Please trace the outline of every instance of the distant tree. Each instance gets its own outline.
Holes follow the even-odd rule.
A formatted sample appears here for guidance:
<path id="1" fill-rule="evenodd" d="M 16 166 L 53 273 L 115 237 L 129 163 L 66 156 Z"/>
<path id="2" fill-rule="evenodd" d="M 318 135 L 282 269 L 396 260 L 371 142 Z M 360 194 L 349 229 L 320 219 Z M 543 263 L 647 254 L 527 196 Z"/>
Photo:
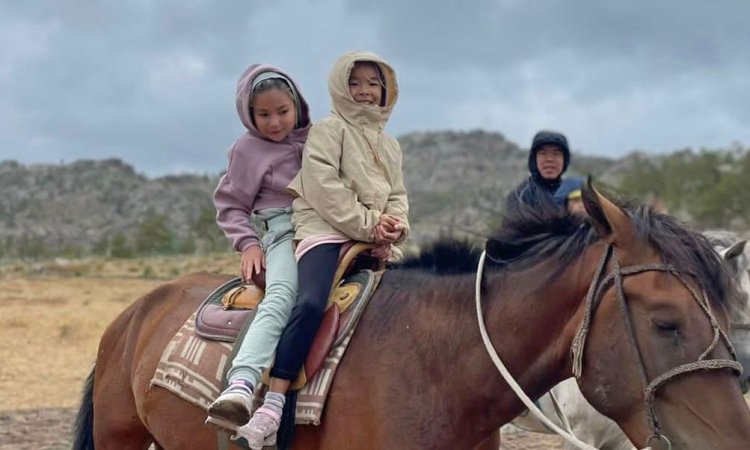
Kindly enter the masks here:
<path id="1" fill-rule="evenodd" d="M 183 239 L 179 240 L 177 248 L 177 253 L 182 254 L 193 254 L 197 251 L 197 247 L 195 239 L 189 235 Z"/>
<path id="2" fill-rule="evenodd" d="M 103 235 L 100 239 L 96 241 L 92 247 L 92 254 L 100 256 L 108 256 L 110 248 L 110 244 L 109 239 L 107 235 Z"/>
<path id="3" fill-rule="evenodd" d="M 160 254 L 173 253 L 175 249 L 175 236 L 168 225 L 166 216 L 158 214 L 147 219 L 138 226 L 135 233 L 134 245 L 135 249 L 138 254 Z"/>
<path id="4" fill-rule="evenodd" d="M 122 233 L 118 232 L 112 238 L 109 249 L 110 249 L 110 256 L 117 258 L 130 258 L 134 256 L 134 251 L 129 245 L 126 237 Z"/>
<path id="5" fill-rule="evenodd" d="M 735 228 L 746 225 L 750 219 L 750 180 L 745 175 L 750 168 L 750 157 L 747 153 L 736 155 L 702 150 L 698 153 L 687 150 L 664 157 L 659 165 L 645 159 L 640 161 L 623 175 L 620 188 L 630 196 L 643 200 L 656 197 L 664 201 L 671 212 L 685 214 L 699 227 L 710 227 Z"/>
<path id="6" fill-rule="evenodd" d="M 714 227 L 744 228 L 750 221 L 750 180 L 746 175 L 750 169 L 750 155 L 746 154 L 737 160 L 732 160 L 729 164 L 725 161 L 720 168 L 717 180 L 700 193 L 692 206 L 691 211 L 701 226 Z"/>
<path id="7" fill-rule="evenodd" d="M 18 257 L 36 259 L 49 256 L 50 252 L 48 247 L 42 240 L 37 237 L 25 234 L 21 237 L 16 246 L 16 253 Z"/>
<path id="8" fill-rule="evenodd" d="M 669 203 L 678 208 L 690 211 L 700 200 L 701 196 L 714 189 L 721 180 L 721 175 L 719 169 L 720 161 L 717 154 L 705 152 L 695 155 L 691 152 L 681 152 L 670 156 L 665 160 L 663 177 L 666 182 L 666 190 L 665 195 Z"/>
<path id="9" fill-rule="evenodd" d="M 191 226 L 190 231 L 190 236 L 193 240 L 194 245 L 200 245 L 201 249 L 208 252 L 223 251 L 229 250 L 229 243 L 227 239 L 216 223 L 216 210 L 212 207 L 203 207 L 200 211 L 195 221 Z"/>
<path id="10" fill-rule="evenodd" d="M 80 258 L 85 254 L 84 248 L 79 245 L 69 243 L 66 244 L 56 252 L 58 255 L 67 258 L 75 259 Z"/>
<path id="11" fill-rule="evenodd" d="M 0 243 L 1 248 L 2 246 L 2 253 L 3 251 L 2 257 L 9 257 L 14 256 L 15 246 L 15 242 L 12 236 L 6 236 Z"/>
<path id="12" fill-rule="evenodd" d="M 750 223 L 750 178 L 746 174 L 750 173 L 750 153 L 745 153 L 741 160 L 739 160 L 736 164 L 733 175 L 736 181 L 732 194 L 737 200 L 738 204 L 736 208 L 739 216 L 744 222 L 745 227 Z"/>
<path id="13" fill-rule="evenodd" d="M 663 177 L 662 170 L 649 160 L 641 159 L 630 170 L 625 172 L 619 186 L 619 190 L 626 196 L 633 198 L 643 199 L 649 196 L 656 196 L 663 197 L 665 190 L 665 183 Z"/>

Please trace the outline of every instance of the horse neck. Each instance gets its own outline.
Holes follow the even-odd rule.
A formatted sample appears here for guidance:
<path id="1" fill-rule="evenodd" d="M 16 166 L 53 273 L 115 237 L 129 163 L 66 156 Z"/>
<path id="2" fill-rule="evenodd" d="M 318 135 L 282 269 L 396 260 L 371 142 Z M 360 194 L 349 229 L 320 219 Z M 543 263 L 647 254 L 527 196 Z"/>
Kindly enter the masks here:
<path id="1" fill-rule="evenodd" d="M 485 301 L 485 323 L 492 341 L 500 357 L 530 398 L 538 398 L 559 382 L 571 375 L 570 345 L 583 315 L 585 296 L 594 274 L 600 251 L 587 252 L 558 276 L 540 287 L 540 274 L 545 274 L 554 263 L 550 261 L 523 271 L 508 272 L 488 277 Z M 500 380 L 498 405 L 513 405 L 497 412 L 502 423 L 511 420 L 526 408 L 505 382 Z M 500 375 L 487 356 L 485 356 L 495 379 L 500 379 Z"/>
<path id="2" fill-rule="evenodd" d="M 347 359 L 353 381 L 372 380 L 373 387 L 388 379 L 401 385 L 400 389 L 388 390 L 378 399 L 396 422 L 400 419 L 390 406 L 403 403 L 403 392 L 420 391 L 419 411 L 430 412 L 431 421 L 439 413 L 450 420 L 452 437 L 460 442 L 487 435 L 515 417 L 525 409 L 497 371 L 486 351 L 479 332 L 474 302 L 474 275 L 450 276 L 424 275 L 417 272 L 404 271 L 386 274 L 361 323 Z M 575 263 L 557 279 L 545 287 L 532 292 L 531 287 L 539 283 L 539 271 L 515 272 L 511 274 L 485 273 L 486 286 L 482 300 L 485 322 L 492 341 L 500 356 L 525 390 L 533 397 L 538 397 L 569 374 L 569 348 L 582 312 L 582 300 L 594 270 L 584 263 Z M 412 421 L 417 412 L 404 408 L 405 420 Z M 378 364 L 373 364 L 373 355 L 378 355 Z M 436 435 L 437 440 L 447 436 Z"/>

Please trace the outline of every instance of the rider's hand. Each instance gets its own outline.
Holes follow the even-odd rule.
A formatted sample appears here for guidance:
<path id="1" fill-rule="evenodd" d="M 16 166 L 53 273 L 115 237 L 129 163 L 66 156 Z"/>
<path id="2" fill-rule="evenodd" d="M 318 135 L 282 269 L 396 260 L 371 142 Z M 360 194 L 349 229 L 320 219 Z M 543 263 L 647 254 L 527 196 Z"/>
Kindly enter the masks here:
<path id="1" fill-rule="evenodd" d="M 382 213 L 374 230 L 374 241 L 379 244 L 391 244 L 396 242 L 402 237 L 405 227 L 399 218 L 393 215 Z"/>
<path id="2" fill-rule="evenodd" d="M 380 260 L 387 261 L 391 256 L 392 252 L 391 248 L 391 244 L 382 244 L 371 249 L 370 252 L 372 256 Z"/>
<path id="3" fill-rule="evenodd" d="M 241 261 L 241 277 L 246 281 L 251 280 L 253 273 L 259 274 L 263 270 L 265 270 L 266 263 L 264 254 L 260 246 L 256 245 L 252 245 L 242 252 Z"/>
<path id="4" fill-rule="evenodd" d="M 374 242 L 381 245 L 395 243 L 401 236 L 401 232 L 390 232 L 386 231 L 384 227 L 379 225 L 374 228 L 373 234 Z"/>
<path id="5" fill-rule="evenodd" d="M 391 214 L 383 213 L 380 217 L 377 225 L 380 226 L 390 233 L 398 231 L 402 231 L 406 228 L 399 217 Z"/>

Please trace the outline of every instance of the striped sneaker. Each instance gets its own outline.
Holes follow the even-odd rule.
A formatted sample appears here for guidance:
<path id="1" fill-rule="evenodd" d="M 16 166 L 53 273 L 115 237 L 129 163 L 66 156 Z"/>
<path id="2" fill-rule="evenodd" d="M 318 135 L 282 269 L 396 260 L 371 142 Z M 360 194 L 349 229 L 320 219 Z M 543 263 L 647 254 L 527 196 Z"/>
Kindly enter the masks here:
<path id="1" fill-rule="evenodd" d="M 234 432 L 240 427 L 246 424 L 250 419 L 253 397 L 252 385 L 248 382 L 244 380 L 234 380 L 219 396 L 208 408 L 208 417 L 205 422 L 218 428 Z"/>

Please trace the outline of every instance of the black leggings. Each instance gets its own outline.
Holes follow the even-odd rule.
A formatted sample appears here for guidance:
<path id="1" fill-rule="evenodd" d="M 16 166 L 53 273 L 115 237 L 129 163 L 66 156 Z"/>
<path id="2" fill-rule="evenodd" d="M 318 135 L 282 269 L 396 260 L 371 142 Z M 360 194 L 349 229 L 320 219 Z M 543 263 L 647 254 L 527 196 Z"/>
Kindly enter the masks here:
<path id="1" fill-rule="evenodd" d="M 333 279 L 337 265 L 339 252 L 343 243 L 332 243 L 315 246 L 302 256 L 298 263 L 298 297 L 291 314 L 290 319 L 281 336 L 277 347 L 274 365 L 270 372 L 272 377 L 293 381 L 296 379 L 307 357 L 323 316 L 328 300 Z"/>

